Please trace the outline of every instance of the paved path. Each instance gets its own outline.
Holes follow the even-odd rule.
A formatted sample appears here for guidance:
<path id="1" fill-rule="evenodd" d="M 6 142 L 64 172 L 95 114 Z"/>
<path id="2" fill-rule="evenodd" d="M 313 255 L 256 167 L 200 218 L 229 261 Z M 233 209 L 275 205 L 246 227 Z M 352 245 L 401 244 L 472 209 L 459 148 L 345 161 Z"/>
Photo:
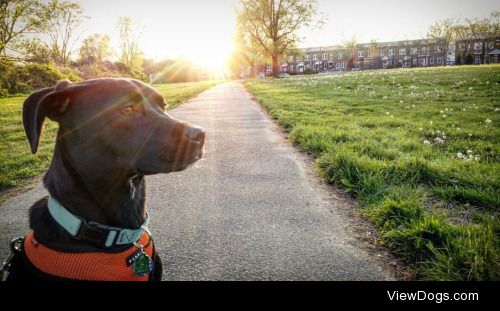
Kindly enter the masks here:
<path id="1" fill-rule="evenodd" d="M 152 219 L 150 227 L 164 262 L 164 280 L 371 280 L 392 279 L 391 275 L 373 255 L 358 247 L 356 242 L 345 229 L 345 222 L 333 205 L 327 204 L 311 181 L 304 162 L 284 139 L 275 125 L 249 96 L 239 82 L 232 82 L 217 86 L 171 112 L 176 117 L 205 127 L 207 131 L 206 154 L 203 159 L 185 172 L 147 177 L 147 204 Z M 1 256 L 5 256 L 5 243 L 12 234 L 22 234 L 27 228 L 27 207 L 44 194 L 43 188 L 39 187 L 6 202 L 0 209 L 0 242 Z"/>

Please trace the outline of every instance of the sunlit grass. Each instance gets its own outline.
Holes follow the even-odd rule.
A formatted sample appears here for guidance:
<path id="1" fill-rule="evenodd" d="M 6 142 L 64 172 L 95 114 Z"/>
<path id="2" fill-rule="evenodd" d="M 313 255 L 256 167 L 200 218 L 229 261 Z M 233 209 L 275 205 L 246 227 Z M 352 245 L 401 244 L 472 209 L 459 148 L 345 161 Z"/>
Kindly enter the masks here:
<path id="1" fill-rule="evenodd" d="M 211 87 L 224 81 L 225 80 L 211 80 L 207 81 L 193 82 L 178 83 L 160 84 L 154 85 L 155 89 L 159 91 L 164 97 L 167 103 L 167 109 L 172 109 L 185 101 L 210 88 Z"/>
<path id="2" fill-rule="evenodd" d="M 25 96 L 18 96 L 20 97 L 0 98 L 0 191 L 15 186 L 22 184 L 26 178 L 37 176 L 46 171 L 50 162 L 53 151 L 55 139 L 55 134 L 58 128 L 56 123 L 46 120 L 38 151 L 36 155 L 32 155 L 30 149 L 22 124 L 22 106 Z M 165 98 L 167 102 L 167 109 L 171 109 L 222 81 L 206 81 L 187 83 L 160 84 L 154 86 Z"/>
<path id="3" fill-rule="evenodd" d="M 289 133 L 293 142 L 316 157 L 318 166 L 326 181 L 337 184 L 354 194 L 364 208 L 364 212 L 380 229 L 384 243 L 409 263 L 415 266 L 419 279 L 454 279 L 475 280 L 500 278 L 500 258 L 498 233 L 500 229 L 500 129 L 500 65 L 441 68 L 369 71 L 332 75 L 253 80 L 246 83 L 247 87 Z"/>

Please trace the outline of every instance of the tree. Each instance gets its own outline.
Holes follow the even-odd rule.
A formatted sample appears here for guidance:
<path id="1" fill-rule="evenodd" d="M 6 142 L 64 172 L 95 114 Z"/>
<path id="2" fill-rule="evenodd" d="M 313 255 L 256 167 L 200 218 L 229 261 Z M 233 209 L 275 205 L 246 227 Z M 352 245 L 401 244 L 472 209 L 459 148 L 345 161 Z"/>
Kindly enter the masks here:
<path id="1" fill-rule="evenodd" d="M 0 0 L 0 56 L 6 56 L 7 50 L 10 44 L 24 35 L 30 33 L 39 33 L 44 27 L 49 17 L 48 12 L 49 9 L 47 5 L 38 0 Z"/>
<path id="2" fill-rule="evenodd" d="M 365 68 L 373 69 L 380 68 L 379 64 L 380 60 L 379 54 L 378 43 L 375 39 L 371 39 L 369 45 L 369 55 L 371 59 L 368 63 L 369 64 L 365 64 Z"/>
<path id="3" fill-rule="evenodd" d="M 351 71 L 354 66 L 356 57 L 356 48 L 359 42 L 359 37 L 357 34 L 353 34 L 350 38 L 344 38 L 342 44 L 348 56 L 347 71 Z"/>
<path id="4" fill-rule="evenodd" d="M 141 66 L 142 58 L 141 59 L 142 53 L 141 49 L 139 45 L 139 41 L 141 34 L 138 32 L 134 31 L 135 25 L 130 17 L 119 17 L 118 24 L 119 33 L 120 35 L 121 61 L 131 68 L 138 68 Z"/>
<path id="5" fill-rule="evenodd" d="M 436 44 L 440 49 L 443 60 L 447 61 L 449 50 L 449 45 L 454 43 L 455 39 L 456 31 L 455 33 L 456 20 L 449 18 L 437 22 L 429 28 L 428 34 L 428 38 L 436 40 Z"/>
<path id="6" fill-rule="evenodd" d="M 481 20 L 474 20 L 472 21 L 468 20 L 469 25 L 473 34 L 474 38 L 481 39 L 481 50 L 480 59 L 482 64 L 484 64 L 487 58 L 487 55 L 490 50 L 494 49 L 496 40 L 500 35 L 500 11 L 492 12 L 489 18 L 485 18 Z"/>
<path id="7" fill-rule="evenodd" d="M 239 25 L 251 39 L 265 54 L 272 62 L 273 76 L 279 76 L 279 61 L 286 51 L 294 47 L 299 40 L 297 32 L 303 27 L 310 26 L 315 18 L 317 5 L 316 0 L 240 0 L 240 7 L 237 13 Z"/>
<path id="8" fill-rule="evenodd" d="M 469 54 L 469 50 L 471 46 L 471 43 L 474 37 L 474 33 L 471 28 L 470 22 L 467 24 L 458 24 L 453 27 L 455 34 L 457 46 L 456 54 L 460 57 L 462 64 L 469 64 L 470 60 Z"/>
<path id="9" fill-rule="evenodd" d="M 241 28 L 241 25 L 238 25 L 237 31 L 233 39 L 233 43 L 235 48 L 230 58 L 230 67 L 232 72 L 234 76 L 239 76 L 246 67 L 250 68 L 250 76 L 255 76 L 255 66 L 258 61 L 262 59 L 262 51 L 250 35 Z"/>
<path id="10" fill-rule="evenodd" d="M 43 64 L 47 64 L 51 62 L 52 58 L 52 54 L 50 49 L 46 43 L 37 38 L 33 38 L 29 40 L 21 40 L 14 45 L 15 50 L 21 54 L 23 59 L 28 62 Z"/>
<path id="11" fill-rule="evenodd" d="M 84 39 L 81 44 L 79 51 L 80 63 L 84 65 L 102 64 L 106 59 L 108 57 L 112 55 L 109 45 L 110 39 L 108 35 L 97 34 L 93 34 Z"/>
<path id="12" fill-rule="evenodd" d="M 57 0 L 52 0 L 49 4 L 49 17 L 46 29 L 50 41 L 49 45 L 53 59 L 57 65 L 66 66 L 69 62 L 75 42 L 77 41 L 79 36 L 75 34 L 76 28 L 80 25 L 84 18 L 83 12 L 79 4 L 66 1 L 60 2 Z"/>

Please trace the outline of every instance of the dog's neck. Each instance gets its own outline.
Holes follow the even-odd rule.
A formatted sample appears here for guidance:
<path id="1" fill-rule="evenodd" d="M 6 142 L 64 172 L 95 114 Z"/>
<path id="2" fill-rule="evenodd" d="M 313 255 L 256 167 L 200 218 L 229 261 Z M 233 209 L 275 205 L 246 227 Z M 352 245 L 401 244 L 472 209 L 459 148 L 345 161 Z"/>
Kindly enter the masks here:
<path id="1" fill-rule="evenodd" d="M 44 178 L 44 183 L 50 194 L 71 212 L 88 221 L 94 221 L 106 225 L 127 228 L 137 228 L 145 221 L 145 189 L 144 176 L 116 170 L 108 169 L 102 166 L 97 170 L 86 172 L 77 168 L 69 154 L 64 154 L 62 142 L 58 140 L 50 167 Z M 100 167 L 100 162 L 95 164 Z"/>

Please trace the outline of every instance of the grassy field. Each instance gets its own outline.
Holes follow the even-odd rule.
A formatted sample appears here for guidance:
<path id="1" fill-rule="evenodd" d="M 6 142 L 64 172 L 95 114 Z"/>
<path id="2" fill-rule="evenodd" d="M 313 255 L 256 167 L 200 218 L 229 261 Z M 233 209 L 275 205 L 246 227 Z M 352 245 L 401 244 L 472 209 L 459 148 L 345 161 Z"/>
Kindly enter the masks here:
<path id="1" fill-rule="evenodd" d="M 22 106 L 25 96 L 20 97 L 0 98 L 0 191 L 22 184 L 26 178 L 37 176 L 47 170 L 53 150 L 57 124 L 48 120 L 46 121 L 39 148 L 36 155 L 31 154 L 28 142 L 23 129 L 22 120 Z M 155 85 L 155 87 L 165 98 L 168 104 L 167 109 L 172 109 L 188 99 L 192 97 L 222 81 L 201 81 L 203 82 L 165 84 Z"/>
<path id="2" fill-rule="evenodd" d="M 292 142 L 315 156 L 317 167 L 327 182 L 334 183 L 353 193 L 363 207 L 362 213 L 376 224 L 382 237 L 382 243 L 415 268 L 417 278 L 437 280 L 500 280 L 500 129 L 500 66 L 481 66 L 370 71 L 280 79 L 247 80 L 246 86 L 269 112 L 289 132 Z"/>

